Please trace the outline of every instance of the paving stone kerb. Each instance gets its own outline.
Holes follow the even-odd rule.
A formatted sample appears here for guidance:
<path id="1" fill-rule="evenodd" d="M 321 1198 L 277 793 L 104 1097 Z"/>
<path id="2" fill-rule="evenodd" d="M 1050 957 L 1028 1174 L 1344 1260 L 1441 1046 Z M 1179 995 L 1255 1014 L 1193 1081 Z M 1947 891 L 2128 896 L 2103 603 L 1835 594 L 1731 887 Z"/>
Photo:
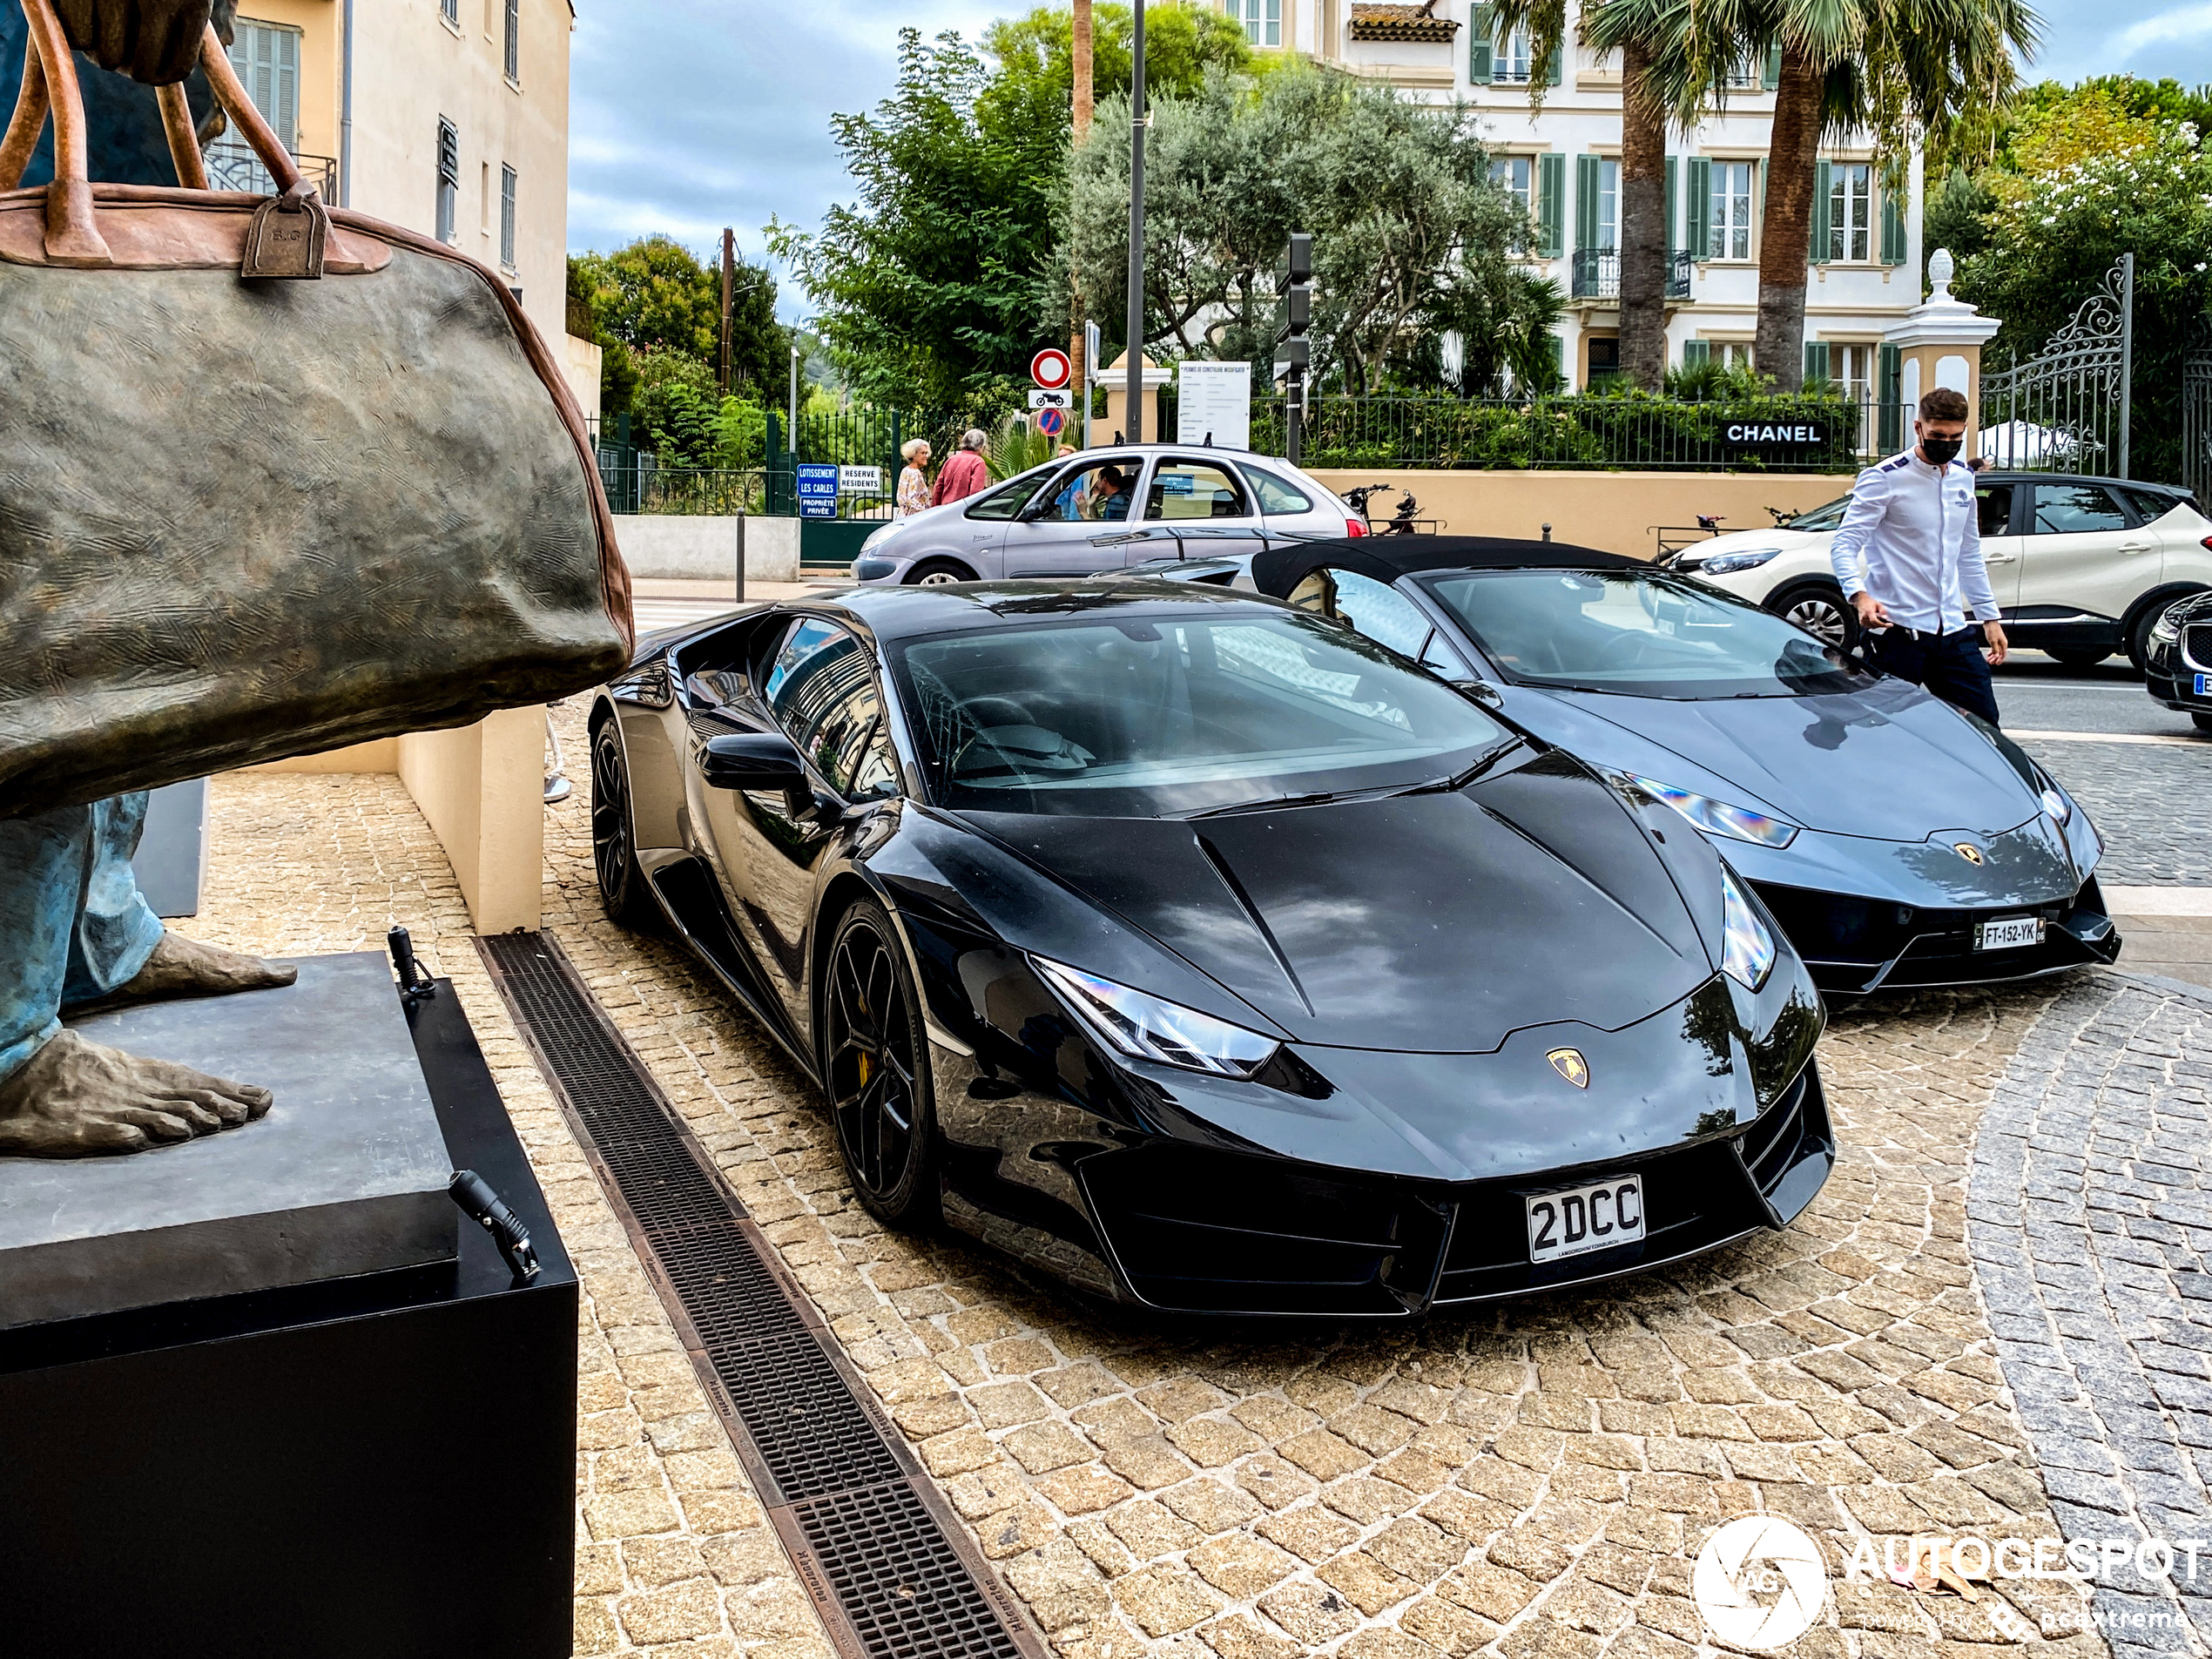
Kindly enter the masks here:
<path id="1" fill-rule="evenodd" d="M 1467 1655 L 1662 1657 L 1710 1645 L 1688 1591 L 1696 1548 L 1723 1521 L 1750 1512 L 1784 1515 L 1813 1531 L 1839 1569 L 1857 1541 L 1965 1529 L 2031 1539 L 2060 1537 L 2025 1431 L 2006 1391 L 1966 1244 L 1966 1182 L 1975 1130 L 1993 1084 L 2056 987 L 1891 998 L 1841 1014 L 1822 1050 L 1844 1154 L 1828 1190 L 1794 1230 L 1592 1295 L 1541 1297 L 1413 1325 L 1224 1325 L 1099 1309 L 952 1235 L 887 1233 L 853 1202 L 817 1096 L 680 949 L 608 923 L 595 891 L 582 813 L 550 820 L 547 923 L 719 1164 L 1056 1649 L 1069 1656 L 1200 1659 L 1325 1653 L 1368 1659 Z M 1900 1659 L 2009 1641 L 1981 1605 L 1877 1582 L 1845 1588 L 1798 1652 Z M 2080 1599 L 2061 1586 L 2012 1584 L 2005 1601 L 2069 1652 L 2103 1653 Z M 582 752 L 573 711 L 563 740 Z"/>
<path id="2" fill-rule="evenodd" d="M 2212 1540 L 2212 997 L 2171 983 L 2103 975 L 2073 987 L 2027 1033 L 1990 1102 L 1976 1142 L 1969 1211 L 1972 1249 L 1988 1304 L 2002 1372 L 2045 1473 L 2055 1517 L 2069 1541 Z M 2201 1546 L 2193 1576 L 2179 1558 L 2168 1576 L 2143 1576 L 2134 1562 L 2099 1575 L 2098 1615 L 2116 1654 L 2212 1651 L 2212 1548 Z"/>

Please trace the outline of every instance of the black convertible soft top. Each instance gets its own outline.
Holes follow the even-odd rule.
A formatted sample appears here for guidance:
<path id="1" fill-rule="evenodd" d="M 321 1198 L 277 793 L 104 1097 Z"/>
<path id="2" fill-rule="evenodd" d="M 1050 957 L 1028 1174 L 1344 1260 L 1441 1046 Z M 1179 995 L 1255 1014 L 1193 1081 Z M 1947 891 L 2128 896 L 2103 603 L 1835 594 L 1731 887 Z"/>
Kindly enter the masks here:
<path id="1" fill-rule="evenodd" d="M 1511 538 L 1413 535 L 1303 540 L 1271 546 L 1253 556 L 1251 576 L 1259 592 L 1286 598 L 1311 570 L 1324 566 L 1355 571 L 1389 584 L 1404 574 L 1445 570 L 1649 568 L 1649 561 L 1566 543 Z"/>

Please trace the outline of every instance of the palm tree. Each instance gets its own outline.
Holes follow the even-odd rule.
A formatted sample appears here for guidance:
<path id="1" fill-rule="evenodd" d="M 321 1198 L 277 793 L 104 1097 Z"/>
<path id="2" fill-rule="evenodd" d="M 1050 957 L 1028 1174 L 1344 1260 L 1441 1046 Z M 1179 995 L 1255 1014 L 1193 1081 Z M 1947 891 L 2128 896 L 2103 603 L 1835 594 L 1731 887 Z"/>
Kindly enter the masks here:
<path id="1" fill-rule="evenodd" d="M 1688 25 L 1691 0 L 1589 0 L 1580 9 L 1580 39 L 1600 52 L 1618 51 L 1622 64 L 1622 132 L 1619 178 L 1618 286 L 1621 371 L 1634 386 L 1659 391 L 1666 368 L 1665 311 L 1668 246 L 1665 206 L 1665 141 L 1669 102 L 1654 71 L 1662 61 L 1680 64 L 1688 60 L 1681 33 Z M 1534 61 L 1545 64 L 1565 45 L 1565 0 L 1498 0 L 1492 10 L 1501 30 L 1527 30 Z M 1541 109 L 1547 77 L 1531 77 L 1531 109 Z"/>
<path id="2" fill-rule="evenodd" d="M 1824 136 L 1870 131 L 1882 155 L 1886 176 L 1901 185 L 1911 150 L 1958 121 L 2001 101 L 2016 79 L 2013 51 L 2032 57 L 2041 22 L 2027 0 L 1688 0 L 1691 17 L 1682 38 L 1686 52 L 1669 77 L 1678 118 L 1689 125 L 1732 67 L 1778 44 L 1780 63 L 1770 138 L 1760 260 L 1759 309 L 1753 354 L 1760 374 L 1787 391 L 1802 385 L 1804 321 L 1817 152 Z"/>

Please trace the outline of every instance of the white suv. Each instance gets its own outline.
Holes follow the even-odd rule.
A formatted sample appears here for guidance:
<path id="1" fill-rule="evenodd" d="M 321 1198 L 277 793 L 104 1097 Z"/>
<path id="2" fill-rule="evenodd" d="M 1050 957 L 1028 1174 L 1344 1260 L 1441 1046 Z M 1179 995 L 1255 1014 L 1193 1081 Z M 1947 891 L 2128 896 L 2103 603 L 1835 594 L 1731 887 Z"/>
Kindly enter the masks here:
<path id="1" fill-rule="evenodd" d="M 2080 475 L 1992 470 L 1976 478 L 1983 548 L 1993 590 L 2012 644 L 2044 651 L 2068 666 L 2087 667 L 2123 650 L 2140 671 L 2147 664 L 2150 628 L 2175 600 L 2212 586 L 2212 526 L 2187 490 L 2175 487 Z M 1832 643 L 1849 644 L 1857 631 L 1829 563 L 1830 543 L 1843 518 L 1848 498 L 1797 516 L 1777 529 L 1730 533 L 1694 545 L 1662 563 L 1750 599 Z"/>

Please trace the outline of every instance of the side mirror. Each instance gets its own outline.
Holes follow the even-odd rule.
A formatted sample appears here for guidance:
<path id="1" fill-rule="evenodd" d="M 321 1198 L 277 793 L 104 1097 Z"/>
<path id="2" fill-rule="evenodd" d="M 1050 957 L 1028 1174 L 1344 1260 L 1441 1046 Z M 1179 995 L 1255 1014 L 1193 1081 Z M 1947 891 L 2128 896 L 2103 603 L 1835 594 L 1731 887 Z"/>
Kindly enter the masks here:
<path id="1" fill-rule="evenodd" d="M 779 732 L 722 735 L 708 740 L 702 763 L 702 778 L 709 786 L 730 790 L 808 792 L 808 780 L 796 745 Z"/>

